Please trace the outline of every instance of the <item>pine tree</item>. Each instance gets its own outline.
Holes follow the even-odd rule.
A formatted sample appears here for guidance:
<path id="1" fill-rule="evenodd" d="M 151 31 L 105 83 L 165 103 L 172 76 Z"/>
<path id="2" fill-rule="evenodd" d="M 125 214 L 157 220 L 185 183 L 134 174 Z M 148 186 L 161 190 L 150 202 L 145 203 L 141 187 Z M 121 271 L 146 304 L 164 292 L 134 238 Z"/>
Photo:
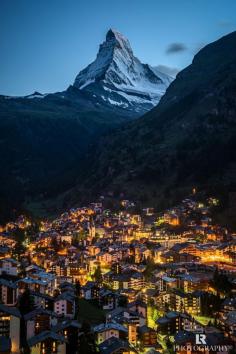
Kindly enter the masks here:
<path id="1" fill-rule="evenodd" d="M 96 269 L 93 276 L 96 282 L 97 281 L 99 283 L 103 282 L 102 281 L 102 274 L 100 264 Z"/>
<path id="2" fill-rule="evenodd" d="M 29 290 L 27 288 L 24 293 L 19 297 L 18 302 L 18 307 L 21 314 L 22 315 L 21 320 L 20 327 L 21 331 L 20 332 L 22 349 L 24 354 L 29 354 L 30 352 L 30 350 L 28 346 L 26 335 L 27 332 L 26 327 L 26 322 L 24 319 L 24 315 L 34 310 L 35 307 L 34 302 Z"/>
<path id="3" fill-rule="evenodd" d="M 34 310 L 35 307 L 33 298 L 30 293 L 30 292 L 27 288 L 24 293 L 19 297 L 18 303 L 18 307 L 21 314 L 24 315 Z"/>
<path id="4" fill-rule="evenodd" d="M 93 332 L 91 332 L 91 327 L 89 323 L 90 322 L 84 321 L 82 324 L 81 330 L 81 334 L 79 338 L 79 353 L 88 354 L 90 354 L 97 353 L 96 349 L 95 338 Z"/>

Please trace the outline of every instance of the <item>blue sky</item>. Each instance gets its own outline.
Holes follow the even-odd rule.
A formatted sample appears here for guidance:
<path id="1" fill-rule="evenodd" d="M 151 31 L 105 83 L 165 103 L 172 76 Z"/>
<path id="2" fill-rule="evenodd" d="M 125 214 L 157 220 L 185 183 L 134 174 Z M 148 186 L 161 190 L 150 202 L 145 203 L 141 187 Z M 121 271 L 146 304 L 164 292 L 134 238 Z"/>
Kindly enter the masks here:
<path id="1" fill-rule="evenodd" d="M 0 0 L 0 94 L 19 95 L 29 94 L 34 91 L 47 92 L 53 92 L 66 89 L 74 80 L 77 73 L 95 58 L 99 45 L 104 39 L 107 30 L 111 27 L 120 31 L 129 39 L 136 56 L 144 62 L 153 65 L 163 65 L 173 68 L 182 69 L 190 63 L 194 54 L 201 47 L 236 29 L 236 0 L 168 0 L 162 1 L 156 0 L 41 0 Z"/>

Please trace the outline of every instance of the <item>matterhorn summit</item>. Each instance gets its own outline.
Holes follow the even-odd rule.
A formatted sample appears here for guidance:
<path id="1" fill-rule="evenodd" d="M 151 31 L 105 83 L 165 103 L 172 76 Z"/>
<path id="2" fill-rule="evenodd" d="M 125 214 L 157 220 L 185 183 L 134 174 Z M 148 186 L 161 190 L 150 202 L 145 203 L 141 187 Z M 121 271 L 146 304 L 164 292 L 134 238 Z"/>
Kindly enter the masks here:
<path id="1" fill-rule="evenodd" d="M 141 114 L 149 110 L 158 103 L 160 99 L 173 79 L 169 76 L 146 64 L 141 63 L 139 59 L 135 57 L 129 42 L 123 35 L 114 29 L 110 29 L 106 35 L 106 40 L 100 46 L 96 59 L 77 75 L 74 84 L 75 88 L 93 93 L 94 97 L 98 97 L 108 104 L 117 106 Z"/>

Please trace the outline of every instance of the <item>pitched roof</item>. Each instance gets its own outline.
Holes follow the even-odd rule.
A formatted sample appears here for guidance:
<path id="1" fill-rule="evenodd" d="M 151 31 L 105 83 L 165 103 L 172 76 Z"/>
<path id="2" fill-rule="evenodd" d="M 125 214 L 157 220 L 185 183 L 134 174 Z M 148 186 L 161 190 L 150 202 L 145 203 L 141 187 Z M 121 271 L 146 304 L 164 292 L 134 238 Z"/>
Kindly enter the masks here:
<path id="1" fill-rule="evenodd" d="M 16 260 L 12 258 L 4 258 L 0 260 L 4 262 L 5 261 L 9 262 L 18 266 L 19 265 L 21 264 Z"/>
<path id="2" fill-rule="evenodd" d="M 175 278 L 172 278 L 167 276 L 163 276 L 162 279 L 164 281 L 170 283 L 174 282 L 178 279 Z"/>
<path id="3" fill-rule="evenodd" d="M 45 340 L 49 338 L 50 338 L 56 341 L 62 342 L 66 342 L 66 341 L 65 337 L 56 333 L 52 331 L 44 331 L 39 334 L 28 339 L 28 345 L 31 347 L 35 346 L 36 344 L 40 343 Z"/>
<path id="4" fill-rule="evenodd" d="M 106 323 L 103 323 L 98 325 L 94 327 L 93 326 L 93 331 L 96 332 L 103 332 L 107 330 L 113 329 L 114 330 L 122 331 L 123 332 L 127 332 L 127 328 L 126 328 L 120 324 L 115 322 L 110 322 Z"/>
<path id="5" fill-rule="evenodd" d="M 59 295 L 58 296 L 55 300 L 55 302 L 62 300 L 66 300 L 72 303 L 74 302 L 75 296 L 68 292 L 64 292 Z"/>
<path id="6" fill-rule="evenodd" d="M 11 307 L 1 304 L 0 305 L 0 312 L 6 313 L 13 316 L 18 317 L 20 318 L 21 316 L 20 311 L 15 307 Z"/>
<path id="7" fill-rule="evenodd" d="M 174 339 L 175 339 L 175 343 L 179 344 L 183 344 L 187 342 L 194 342 L 195 340 L 195 334 L 191 332 L 183 331 L 179 331 L 179 332 L 175 334 Z"/>
<path id="8" fill-rule="evenodd" d="M 3 278 L 0 278 L 0 285 L 6 286 L 14 289 L 17 289 L 17 287 L 16 283 L 14 283 L 11 281 L 9 281 Z"/>
<path id="9" fill-rule="evenodd" d="M 155 330 L 153 330 L 153 329 L 145 325 L 144 325 L 140 327 L 139 326 L 139 331 L 141 334 L 148 333 Z"/>
<path id="10" fill-rule="evenodd" d="M 169 320 L 168 318 L 164 316 L 165 317 L 161 317 L 156 320 L 156 323 L 160 325 L 164 325 L 170 322 L 170 318 Z"/>
<path id="11" fill-rule="evenodd" d="M 135 307 L 133 306 L 138 306 L 142 307 L 147 308 L 147 304 L 146 304 L 140 300 L 135 300 L 137 301 L 134 301 L 130 303 L 128 303 L 127 307 L 130 308 Z"/>
<path id="12" fill-rule="evenodd" d="M 183 249 L 187 248 L 188 246 L 192 246 L 193 244 L 194 243 L 184 242 L 182 243 L 178 243 L 174 245 L 171 249 L 176 252 L 178 252 Z"/>
<path id="13" fill-rule="evenodd" d="M 52 331 L 57 332 L 61 332 L 59 331 L 66 329 L 64 328 L 73 327 L 80 329 L 82 325 L 77 321 L 75 320 L 62 320 L 64 321 L 60 322 L 56 325 L 51 328 Z"/>
<path id="14" fill-rule="evenodd" d="M 101 354 L 111 354 L 116 352 L 119 350 L 131 351 L 137 353 L 136 349 L 127 342 L 129 341 L 118 339 L 120 338 L 111 337 L 111 338 L 105 341 L 99 345 L 99 350 Z"/>
<path id="15" fill-rule="evenodd" d="M 35 297 L 39 297 L 44 299 L 53 301 L 54 300 L 53 296 L 50 296 L 50 295 L 37 292 L 33 291 L 30 291 L 30 294 Z"/>
<path id="16" fill-rule="evenodd" d="M 38 308 L 28 313 L 24 316 L 24 318 L 26 321 L 31 319 L 38 315 L 42 314 L 49 315 L 51 317 L 59 317 L 61 316 L 56 313 L 52 311 L 46 310 L 42 308 Z"/>

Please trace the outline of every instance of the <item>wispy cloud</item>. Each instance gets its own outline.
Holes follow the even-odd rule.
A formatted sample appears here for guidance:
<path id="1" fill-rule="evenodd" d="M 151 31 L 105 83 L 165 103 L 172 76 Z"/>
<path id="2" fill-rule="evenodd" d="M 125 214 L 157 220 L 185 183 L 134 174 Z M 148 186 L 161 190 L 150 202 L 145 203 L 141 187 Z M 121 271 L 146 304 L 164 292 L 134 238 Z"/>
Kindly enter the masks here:
<path id="1" fill-rule="evenodd" d="M 175 42 L 177 43 L 172 43 L 167 47 L 166 52 L 168 54 L 174 54 L 183 52 L 187 50 L 187 48 L 185 44 L 183 43 L 179 43 Z"/>
<path id="2" fill-rule="evenodd" d="M 177 73 L 181 70 L 175 67 L 172 67 L 164 65 L 159 65 L 156 67 L 159 71 L 171 76 L 172 77 L 176 77 Z"/>

